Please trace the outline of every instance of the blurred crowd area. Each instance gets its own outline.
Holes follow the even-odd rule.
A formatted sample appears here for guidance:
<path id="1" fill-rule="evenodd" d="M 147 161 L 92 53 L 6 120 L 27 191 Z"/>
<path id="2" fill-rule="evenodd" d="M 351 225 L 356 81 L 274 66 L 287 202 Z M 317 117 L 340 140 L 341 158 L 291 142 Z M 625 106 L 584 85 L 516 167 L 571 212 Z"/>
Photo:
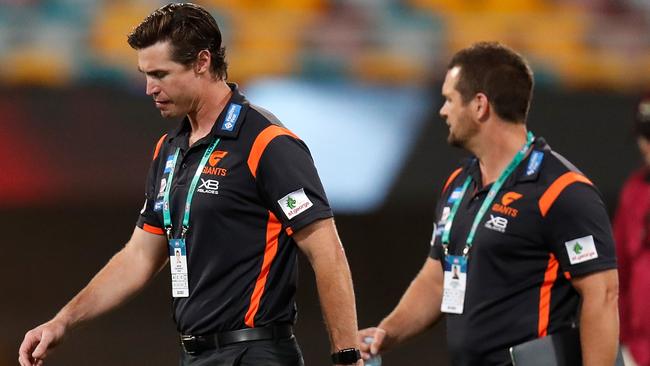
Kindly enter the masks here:
<path id="1" fill-rule="evenodd" d="M 650 1 L 646 0 L 206 0 L 197 2 L 208 8 L 219 21 L 227 48 L 231 79 L 241 82 L 262 77 L 295 77 L 321 79 L 349 79 L 376 84 L 402 85 L 423 83 L 436 75 L 455 51 L 477 40 L 499 40 L 519 50 L 532 62 L 538 83 L 575 89 L 595 89 L 638 90 L 650 84 Z M 12 85 L 60 86 L 101 83 L 132 83 L 136 73 L 135 54 L 126 43 L 127 33 L 154 9 L 168 2 L 154 0 L 0 0 L 0 83 Z"/>

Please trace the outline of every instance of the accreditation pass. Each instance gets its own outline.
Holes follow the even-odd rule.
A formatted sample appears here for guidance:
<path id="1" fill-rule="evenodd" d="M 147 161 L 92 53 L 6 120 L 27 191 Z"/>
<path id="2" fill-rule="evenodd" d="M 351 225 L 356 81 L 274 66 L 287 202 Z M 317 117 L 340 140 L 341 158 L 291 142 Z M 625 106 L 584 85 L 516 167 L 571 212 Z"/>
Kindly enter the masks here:
<path id="1" fill-rule="evenodd" d="M 169 239 L 170 261 L 171 276 L 172 292 L 172 296 L 175 298 L 189 297 L 189 292 L 188 271 L 185 239 Z"/>
<path id="2" fill-rule="evenodd" d="M 445 256 L 444 275 L 443 297 L 441 307 L 441 311 L 445 313 L 459 314 L 463 314 L 464 300 L 466 287 L 467 273 L 467 261 L 465 257 L 449 255 Z"/>

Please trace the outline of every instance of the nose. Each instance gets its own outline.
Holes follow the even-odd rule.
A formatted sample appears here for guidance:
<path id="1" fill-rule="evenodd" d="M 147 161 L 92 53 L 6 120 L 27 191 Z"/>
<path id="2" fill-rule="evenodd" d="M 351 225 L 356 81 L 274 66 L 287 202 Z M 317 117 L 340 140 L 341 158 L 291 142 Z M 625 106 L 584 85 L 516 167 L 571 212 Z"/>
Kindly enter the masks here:
<path id="1" fill-rule="evenodd" d="M 159 93 L 160 92 L 160 88 L 156 81 L 152 78 L 148 77 L 146 79 L 146 94 L 149 96 L 155 95 Z"/>
<path id="2" fill-rule="evenodd" d="M 447 110 L 447 104 L 446 101 L 440 109 L 439 112 L 440 117 L 445 120 L 446 120 L 448 115 Z"/>

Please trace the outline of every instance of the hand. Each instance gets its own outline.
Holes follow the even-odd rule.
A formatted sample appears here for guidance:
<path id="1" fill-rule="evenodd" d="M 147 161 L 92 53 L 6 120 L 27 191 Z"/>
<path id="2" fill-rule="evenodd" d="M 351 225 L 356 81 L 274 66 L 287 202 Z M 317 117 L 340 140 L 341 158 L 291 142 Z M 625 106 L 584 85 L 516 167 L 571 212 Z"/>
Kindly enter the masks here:
<path id="1" fill-rule="evenodd" d="M 66 327 L 59 321 L 52 320 L 37 327 L 27 332 L 21 345 L 19 351 L 19 362 L 21 366 L 43 366 L 43 360 L 47 357 L 48 352 L 62 340 L 66 331 Z"/>
<path id="2" fill-rule="evenodd" d="M 359 331 L 359 340 L 361 353 L 364 360 L 369 359 L 373 355 L 380 353 L 386 337 L 386 332 L 384 329 L 377 327 L 371 327 Z M 363 340 L 367 337 L 372 337 L 373 339 L 372 343 L 368 344 Z"/>

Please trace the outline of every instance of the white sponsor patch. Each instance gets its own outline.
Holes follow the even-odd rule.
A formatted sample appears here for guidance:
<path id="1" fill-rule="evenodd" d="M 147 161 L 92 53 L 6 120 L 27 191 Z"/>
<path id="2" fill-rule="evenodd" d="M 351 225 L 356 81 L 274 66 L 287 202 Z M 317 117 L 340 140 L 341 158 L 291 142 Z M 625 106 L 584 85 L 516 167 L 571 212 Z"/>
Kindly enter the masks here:
<path id="1" fill-rule="evenodd" d="M 306 195 L 303 188 L 301 188 L 285 196 L 277 201 L 280 206 L 289 220 L 296 216 L 300 214 L 308 209 L 313 206 L 313 204 Z"/>
<path id="2" fill-rule="evenodd" d="M 593 237 L 594 236 L 590 235 L 585 237 L 579 238 L 565 242 L 566 249 L 569 257 L 570 262 L 573 266 L 573 264 L 581 263 L 587 261 L 598 258 L 598 253 L 597 253 Z"/>

